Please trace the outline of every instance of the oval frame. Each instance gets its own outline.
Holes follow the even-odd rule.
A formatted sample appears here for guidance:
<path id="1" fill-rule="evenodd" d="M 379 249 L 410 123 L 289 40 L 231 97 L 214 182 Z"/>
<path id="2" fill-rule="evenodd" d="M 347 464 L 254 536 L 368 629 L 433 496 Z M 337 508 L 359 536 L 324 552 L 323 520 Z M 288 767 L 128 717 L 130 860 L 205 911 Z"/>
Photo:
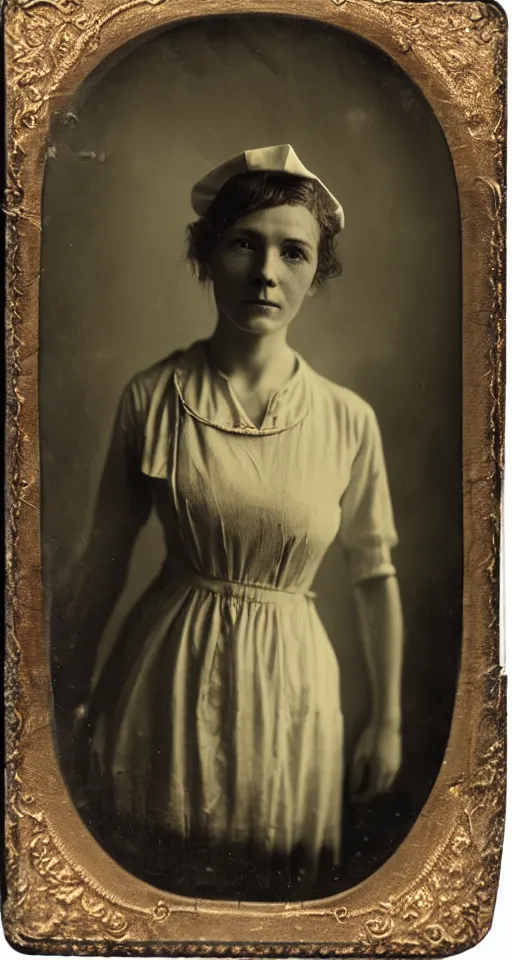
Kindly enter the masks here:
<path id="1" fill-rule="evenodd" d="M 504 287 L 504 104 L 505 16 L 492 4 L 379 0 L 158 0 L 22 0 L 6 10 L 7 60 L 8 407 L 7 470 L 9 519 L 7 539 L 8 631 L 6 670 L 7 726 L 7 896 L 3 911 L 6 934 L 12 945 L 42 953 L 86 952 L 95 954 L 216 955 L 440 955 L 470 947 L 486 934 L 492 919 L 501 856 L 505 784 L 505 692 L 499 657 L 498 612 L 498 551 L 503 439 Z M 418 84 L 441 125 L 454 162 L 461 214 L 463 281 L 463 459 L 464 562 L 462 658 L 451 731 L 443 766 L 425 807 L 404 841 L 389 860 L 361 884 L 338 895 L 301 904 L 257 904 L 193 900 L 156 890 L 115 864 L 90 835 L 71 802 L 56 759 L 51 729 L 50 681 L 42 597 L 38 425 L 38 280 L 40 259 L 42 183 L 51 116 L 107 54 L 148 31 L 195 18 L 239 13 L 267 13 L 311 19 L 355 34 L 386 52 Z"/>

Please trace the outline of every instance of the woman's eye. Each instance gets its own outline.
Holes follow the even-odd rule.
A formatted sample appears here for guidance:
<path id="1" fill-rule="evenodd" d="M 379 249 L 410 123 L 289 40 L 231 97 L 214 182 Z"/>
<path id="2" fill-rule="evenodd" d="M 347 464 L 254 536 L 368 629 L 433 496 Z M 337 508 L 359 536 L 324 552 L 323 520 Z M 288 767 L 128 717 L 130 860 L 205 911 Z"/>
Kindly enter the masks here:
<path id="1" fill-rule="evenodd" d="M 288 247 L 284 249 L 283 254 L 285 258 L 293 262 L 299 262 L 303 260 L 307 260 L 306 254 L 303 249 L 299 247 Z"/>
<path id="2" fill-rule="evenodd" d="M 251 249 L 250 241 L 246 238 L 235 238 L 232 242 L 232 246 L 238 249 L 243 250 L 247 250 Z"/>

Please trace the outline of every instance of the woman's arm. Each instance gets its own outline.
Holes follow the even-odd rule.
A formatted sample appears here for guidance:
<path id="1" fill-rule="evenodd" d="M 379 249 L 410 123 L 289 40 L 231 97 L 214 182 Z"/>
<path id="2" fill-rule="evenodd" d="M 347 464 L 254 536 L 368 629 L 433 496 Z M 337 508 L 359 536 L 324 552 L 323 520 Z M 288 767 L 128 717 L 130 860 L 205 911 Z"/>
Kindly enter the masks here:
<path id="1" fill-rule="evenodd" d="M 98 492 L 89 533 L 86 542 L 72 563 L 64 581 L 55 589 L 51 603 L 50 624 L 53 652 L 54 692 L 57 708 L 72 709 L 87 701 L 100 639 L 125 584 L 134 544 L 140 530 L 147 520 L 151 509 L 151 493 L 140 470 L 138 454 L 129 417 L 128 396 L 125 392 L 121 402 Z"/>
<path id="2" fill-rule="evenodd" d="M 366 799 L 378 793 L 383 793 L 391 787 L 401 763 L 401 684 L 403 641 L 402 611 L 398 584 L 395 576 L 378 576 L 355 583 L 355 593 L 361 635 L 367 661 L 371 687 L 372 703 L 370 718 L 356 749 L 352 769 L 352 790 L 359 799 Z"/>
<path id="3" fill-rule="evenodd" d="M 119 504 L 108 504 L 100 497 L 96 506 L 94 522 L 85 548 L 74 562 L 64 582 L 57 591 L 51 606 L 51 631 L 54 648 L 53 669 L 56 700 L 58 707 L 71 709 L 87 700 L 100 640 L 109 619 L 125 585 L 134 544 L 141 525 L 135 515 L 119 515 Z"/>
<path id="4" fill-rule="evenodd" d="M 401 719 L 401 682 L 403 631 L 401 604 L 398 583 L 394 575 L 363 580 L 355 585 L 355 592 L 361 633 L 369 671 L 372 694 L 372 706 L 371 721 L 376 724 L 393 724 L 400 727 Z"/>

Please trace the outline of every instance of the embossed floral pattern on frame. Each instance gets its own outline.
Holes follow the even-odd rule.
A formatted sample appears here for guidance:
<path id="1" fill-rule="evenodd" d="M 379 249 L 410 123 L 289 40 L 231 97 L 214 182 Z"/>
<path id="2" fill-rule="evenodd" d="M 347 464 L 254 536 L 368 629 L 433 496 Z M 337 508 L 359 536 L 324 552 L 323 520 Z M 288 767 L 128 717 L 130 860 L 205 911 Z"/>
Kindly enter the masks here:
<path id="1" fill-rule="evenodd" d="M 497 573 L 500 475 L 502 471 L 504 294 L 504 85 L 505 27 L 502 13 L 491 5 L 476 3 L 419 3 L 394 0 L 298 0 L 182 3 L 176 0 L 14 0 L 6 4 L 5 30 L 8 70 L 8 160 L 6 197 L 8 306 L 8 461 L 9 507 L 7 540 L 8 624 L 6 668 L 7 746 L 7 816 L 6 849 L 8 896 L 3 910 L 7 935 L 13 944 L 46 953 L 247 955 L 438 956 L 469 946 L 482 937 L 491 923 L 499 872 L 505 799 L 505 698 L 497 651 Z M 151 907 L 124 903 L 65 852 L 67 847 L 49 823 L 41 800 L 32 795 L 26 765 L 30 691 L 23 634 L 23 610 L 31 595 L 26 580 L 26 515 L 30 513 L 28 461 L 38 454 L 28 421 L 25 370 L 28 330 L 37 330 L 37 312 L 28 303 L 28 285 L 38 273 L 35 262 L 29 279 L 24 252 L 40 227 L 40 210 L 27 186 L 29 160 L 45 153 L 50 113 L 82 62 L 94 66 L 107 52 L 105 36 L 123 41 L 129 24 L 132 35 L 140 18 L 140 33 L 190 14 L 223 13 L 235 11 L 283 13 L 312 16 L 370 38 L 380 36 L 405 69 L 420 64 L 456 106 L 481 161 L 480 188 L 489 194 L 492 220 L 486 254 L 489 265 L 489 431 L 487 439 L 492 465 L 493 503 L 485 513 L 489 555 L 485 573 L 489 603 L 489 641 L 482 656 L 484 693 L 473 733 L 478 761 L 465 777 L 449 786 L 452 808 L 442 841 L 430 850 L 423 869 L 399 883 L 396 877 L 388 896 L 369 906 L 346 906 L 340 897 L 313 905 L 283 905 L 275 910 L 288 941 L 202 944 L 197 936 L 177 942 L 172 941 L 173 917 L 183 913 L 195 920 L 199 931 L 202 916 L 267 917 L 265 907 L 184 904 L 155 892 Z M 324 942 L 294 944 L 294 919 L 300 915 L 303 930 L 308 917 L 323 920 Z"/>

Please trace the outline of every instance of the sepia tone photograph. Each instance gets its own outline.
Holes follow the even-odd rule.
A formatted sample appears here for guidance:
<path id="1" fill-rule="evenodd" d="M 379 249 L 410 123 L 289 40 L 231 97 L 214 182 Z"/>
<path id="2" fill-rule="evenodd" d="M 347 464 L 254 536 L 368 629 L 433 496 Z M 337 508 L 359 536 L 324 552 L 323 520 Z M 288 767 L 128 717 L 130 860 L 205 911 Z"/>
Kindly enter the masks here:
<path id="1" fill-rule="evenodd" d="M 500 537 L 504 420 L 506 18 L 493 4 L 370 0 L 128 0 L 26 0 L 6 7 L 6 180 L 7 352 L 6 429 L 5 887 L 1 920 L 12 947 L 37 954 L 265 956 L 448 956 L 478 944 L 492 926 L 501 863 L 505 804 L 505 681 L 500 643 Z"/>
<path id="2" fill-rule="evenodd" d="M 208 18 L 145 35 L 115 52 L 83 82 L 50 130 L 43 185 L 39 393 L 43 585 L 53 693 L 53 735 L 59 763 L 73 803 L 94 839 L 123 869 L 161 890 L 199 898 L 275 902 L 325 897 L 361 883 L 390 858 L 418 819 L 442 764 L 450 728 L 460 657 L 462 592 L 461 383 L 462 307 L 460 214 L 453 162 L 440 124 L 422 92 L 390 57 L 360 38 L 315 22 L 266 15 Z"/>

